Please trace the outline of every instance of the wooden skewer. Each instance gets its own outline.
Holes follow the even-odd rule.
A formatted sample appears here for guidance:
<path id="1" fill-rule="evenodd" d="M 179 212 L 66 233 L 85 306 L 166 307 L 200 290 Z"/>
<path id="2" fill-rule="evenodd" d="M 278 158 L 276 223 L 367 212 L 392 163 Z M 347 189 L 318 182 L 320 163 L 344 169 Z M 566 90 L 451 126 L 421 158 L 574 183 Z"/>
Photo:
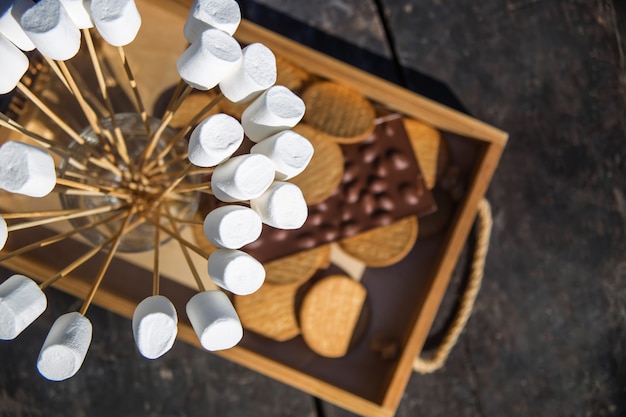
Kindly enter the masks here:
<path id="1" fill-rule="evenodd" d="M 84 300 L 83 304 L 79 312 L 81 315 L 85 315 L 99 287 L 118 248 L 122 238 L 126 230 L 135 211 L 135 206 L 131 207 L 123 224 L 120 228 L 113 241 L 105 259 L 105 260 L 101 266 L 88 295 Z"/>
<path id="2" fill-rule="evenodd" d="M 183 89 L 187 84 L 183 79 L 180 79 L 170 99 L 166 108 L 166 113 L 172 109 L 181 93 Z"/>
<path id="3" fill-rule="evenodd" d="M 147 136 L 151 136 L 152 133 L 146 110 L 135 78 L 132 70 L 127 58 L 124 48 L 120 46 L 117 49 L 124 68 L 127 77 L 135 98 L 135 102 L 137 110 L 141 117 L 146 129 Z"/>
<path id="4" fill-rule="evenodd" d="M 107 239 L 99 245 L 93 248 L 57 273 L 57 274 L 41 283 L 39 286 L 42 290 L 48 287 L 53 284 L 60 279 L 66 276 L 93 257 L 97 254 L 115 239 L 115 236 L 113 236 Z"/>
<path id="5" fill-rule="evenodd" d="M 57 177 L 56 184 L 79 190 L 81 190 L 96 194 L 97 195 L 108 195 L 124 199 L 131 199 L 133 195 L 123 192 L 117 191 L 116 187 L 102 186 L 95 186 L 74 181 L 64 178 Z"/>
<path id="6" fill-rule="evenodd" d="M 100 91 L 102 97 L 109 112 L 116 141 L 116 150 L 124 162 L 132 169 L 130 158 L 124 137 L 118 123 L 117 123 L 115 111 L 109 95 L 104 75 L 97 54 L 90 31 L 87 29 L 82 29 L 85 40 Z"/>
<path id="7" fill-rule="evenodd" d="M 203 175 L 214 173 L 215 167 L 211 167 L 209 168 L 199 168 L 193 169 L 187 174 L 188 176 Z M 177 175 L 176 173 L 166 172 L 162 172 L 164 173 L 157 174 L 153 176 L 148 177 L 153 181 L 161 181 L 161 178 L 164 178 L 167 182 L 173 176 Z"/>
<path id="8" fill-rule="evenodd" d="M 49 66 L 56 75 L 58 79 L 62 82 L 68 91 L 73 95 L 73 92 L 68 83 L 57 64 L 55 61 L 49 58 L 42 55 L 42 56 L 45 60 Z"/>
<path id="9" fill-rule="evenodd" d="M 22 212 L 18 212 L 4 213 L 0 214 L 5 220 L 13 219 L 34 218 L 47 217 L 65 215 L 79 213 L 85 210 L 77 207 L 77 209 L 70 209 L 54 210 L 40 211 Z"/>
<path id="10" fill-rule="evenodd" d="M 56 190 L 54 192 L 70 196 L 99 197 L 113 195 L 113 194 L 104 192 L 83 190 L 75 189 L 62 189 Z M 115 197 L 130 203 L 133 201 L 133 196 L 129 194 L 125 195 L 120 194 L 116 194 Z"/>
<path id="11" fill-rule="evenodd" d="M 83 172 L 87 172 L 87 168 L 81 172 L 69 171 L 67 170 L 63 171 L 63 175 L 69 177 L 75 178 L 80 180 L 93 182 L 102 184 L 103 185 L 113 186 L 119 188 L 121 183 L 116 180 L 118 179 L 111 179 L 104 177 L 93 175 L 86 174 Z"/>
<path id="12" fill-rule="evenodd" d="M 171 214 L 169 211 L 169 206 L 164 211 L 173 229 L 172 237 L 174 237 L 177 241 L 190 270 L 195 280 L 197 285 L 200 292 L 207 291 L 198 272 L 191 258 L 187 247 L 182 243 L 184 239 L 182 237 L 176 228 L 175 221 L 171 218 Z"/>
<path id="13" fill-rule="evenodd" d="M 11 232 L 48 224 L 92 215 L 105 213 L 117 210 L 126 206 L 117 204 L 113 205 L 104 206 L 92 209 L 84 210 L 80 212 L 70 214 L 60 215 L 49 218 L 30 221 L 8 226 L 6 231 Z"/>
<path id="14" fill-rule="evenodd" d="M 117 154 L 112 151 L 111 146 L 115 146 L 115 145 L 110 137 L 104 134 L 98 123 L 97 117 L 93 111 L 86 102 L 83 96 L 66 64 L 62 61 L 56 61 L 70 86 L 78 103 L 82 110 L 96 136 L 100 139 L 100 142 L 111 161 L 114 162 Z"/>
<path id="15" fill-rule="evenodd" d="M 160 271 L 159 267 L 160 247 L 160 233 L 161 229 L 159 227 L 155 227 L 154 246 L 153 271 L 153 288 L 152 295 L 158 295 L 160 292 Z M 160 225 L 160 210 L 157 214 L 156 222 Z"/>
<path id="16" fill-rule="evenodd" d="M 96 255 L 116 238 L 116 236 L 112 236 L 104 241 L 99 245 L 93 248 L 60 271 L 54 276 L 41 283 L 39 287 L 43 290 L 53 284 L 60 279 L 68 275 L 73 271 L 88 261 Z M 139 219 L 125 229 L 125 234 L 128 233 L 145 222 L 143 219 Z"/>
<path id="17" fill-rule="evenodd" d="M 53 111 L 46 105 L 26 86 L 22 82 L 18 82 L 17 87 L 19 91 L 23 94 L 45 114 L 49 118 L 76 142 L 81 145 L 85 145 L 86 141 L 73 129 L 68 125 Z"/>
<path id="18" fill-rule="evenodd" d="M 99 117 L 103 117 L 106 112 L 102 103 L 93 95 L 80 75 L 80 74 L 75 73 L 74 78 L 78 87 L 83 94 L 86 100 L 99 116 Z M 45 57 L 43 57 L 49 66 L 53 71 L 56 75 L 58 79 L 62 82 L 70 94 L 75 95 L 71 88 L 69 84 L 65 78 L 55 60 Z"/>
<path id="19" fill-rule="evenodd" d="M 162 134 L 171 121 L 180 106 L 184 100 L 191 92 L 193 88 L 185 84 L 185 86 L 179 97 L 174 102 L 172 108 L 167 110 L 163 116 L 157 128 L 153 134 L 149 143 L 142 156 L 142 161 L 140 166 L 142 170 L 145 168 L 147 162 L 151 157 L 160 139 Z"/>
<path id="20" fill-rule="evenodd" d="M 179 194 L 197 191 L 210 191 L 212 190 L 210 182 L 206 182 L 204 183 L 196 184 L 188 186 L 181 187 L 174 189 L 175 193 Z"/>
<path id="21" fill-rule="evenodd" d="M 14 257 L 18 256 L 33 250 L 45 247 L 64 240 L 74 235 L 86 230 L 97 227 L 102 224 L 115 220 L 121 217 L 124 213 L 122 212 L 113 214 L 105 218 L 95 222 L 89 223 L 71 230 L 33 243 L 12 251 L 0 257 L 0 262 L 3 262 Z"/>
<path id="22" fill-rule="evenodd" d="M 188 241 L 184 238 L 178 233 L 162 225 L 157 223 L 152 219 L 146 215 L 146 219 L 151 223 L 169 235 L 176 240 L 180 242 L 187 247 L 199 255 L 203 257 L 208 258 L 210 254 L 200 248 L 192 243 Z"/>

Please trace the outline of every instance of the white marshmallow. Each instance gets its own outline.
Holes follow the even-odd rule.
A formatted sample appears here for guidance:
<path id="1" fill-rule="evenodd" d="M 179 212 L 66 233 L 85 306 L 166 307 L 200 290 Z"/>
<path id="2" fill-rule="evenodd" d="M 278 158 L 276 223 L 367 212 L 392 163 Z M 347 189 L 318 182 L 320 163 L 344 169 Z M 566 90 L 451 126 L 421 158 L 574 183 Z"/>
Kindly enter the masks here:
<path id="1" fill-rule="evenodd" d="M 0 250 L 2 250 L 6 244 L 6 242 L 8 238 L 8 227 L 5 219 L 0 215 Z"/>
<path id="2" fill-rule="evenodd" d="M 62 4 L 72 20 L 79 29 L 85 29 L 94 27 L 92 20 L 89 8 L 89 2 L 85 0 L 60 0 Z"/>
<path id="3" fill-rule="evenodd" d="M 209 256 L 208 263 L 208 273 L 214 283 L 220 287 L 228 291 L 237 295 L 248 295 L 257 291 L 262 285 L 265 279 L 265 270 L 262 264 L 251 256 L 244 252 L 239 250 L 223 249 L 218 249 Z"/>
<path id="4" fill-rule="evenodd" d="M 46 378 L 53 381 L 61 381 L 72 377 L 80 368 L 83 362 L 90 344 L 92 336 L 92 326 L 90 321 L 84 316 L 77 312 L 71 312 L 61 316 L 55 321 L 48 334 L 39 355 L 37 363 L 37 367 L 40 373 Z"/>
<path id="5" fill-rule="evenodd" d="M 15 338 L 27 327 L 45 311 L 47 304 L 47 300 L 45 295 L 37 284 L 29 278 L 18 274 L 12 276 L 0 285 L 0 339 L 5 340 L 10 340 Z"/>
<path id="6" fill-rule="evenodd" d="M 253 146 L 249 152 L 256 153 L 265 155 L 274 163 L 276 172 L 276 179 L 283 181 L 294 177 L 301 173 L 308 165 L 314 153 L 314 149 L 311 143 L 304 137 L 290 130 L 285 130 L 269 137 Z"/>
<path id="7" fill-rule="evenodd" d="M 232 304 L 228 298 L 223 292 L 216 290 L 200 292 L 190 299 L 186 307 L 187 314 L 192 325 L 203 347 L 210 351 L 222 350 L 231 348 L 237 344 L 243 336 L 243 329 L 240 321 Z"/>
<path id="8" fill-rule="evenodd" d="M 262 227 L 262 221 L 258 213 L 248 207 L 236 205 L 229 205 L 216 208 L 205 217 L 203 229 L 206 237 L 215 246 L 231 249 L 238 249 L 258 239 L 261 233 Z"/>
<path id="9" fill-rule="evenodd" d="M 54 162 L 52 158 L 46 150 L 30 145 L 19 142 L 9 141 L 0 146 L 0 187 L 10 192 L 22 194 L 34 197 L 42 197 L 50 193 L 55 186 L 56 182 L 56 176 Z"/>
<path id="10" fill-rule="evenodd" d="M 292 128 L 302 119 L 305 111 L 305 104 L 299 97 L 287 88 L 283 86 L 272 86 L 263 93 L 244 110 L 241 119 L 242 125 L 247 136 L 254 142 L 258 142 L 280 131 Z"/>
<path id="11" fill-rule="evenodd" d="M 235 103 L 244 103 L 250 100 L 275 83 L 277 77 L 276 60 L 274 55 L 271 50 L 264 45 L 259 43 L 253 43 L 242 49 L 242 60 L 238 69 L 219 83 L 220 89 L 226 98 Z"/>
<path id="12" fill-rule="evenodd" d="M 31 51 L 36 47 L 21 27 L 20 22 L 21 17 L 27 9 L 34 5 L 33 0 L 16 0 L 0 17 L 0 34 L 3 35 L 20 49 L 24 51 Z M 3 60 L 4 64 L 9 61 Z"/>
<path id="13" fill-rule="evenodd" d="M 232 202 L 249 200 L 260 196 L 269 187 L 273 180 L 275 175 L 274 166 L 271 160 L 264 155 L 256 154 L 246 154 L 234 157 L 216 167 L 211 178 L 211 185 L 213 194 L 220 200 L 226 202 Z"/>
<path id="14" fill-rule="evenodd" d="M 238 149 L 242 142 L 244 137 L 243 129 L 238 121 L 234 118 L 228 115 L 220 113 L 207 118 L 194 129 L 191 135 L 188 147 L 189 161 L 197 166 L 204 167 L 211 167 L 227 160 Z"/>
<path id="15" fill-rule="evenodd" d="M 281 229 L 297 229 L 301 227 L 307 219 L 308 213 L 307 204 L 299 187 L 292 183 L 275 181 L 263 195 L 250 201 L 250 207 L 259 213 L 264 223 L 270 226 Z"/>
<path id="16" fill-rule="evenodd" d="M 186 38 L 190 43 L 195 42 L 200 36 L 202 32 L 210 28 L 218 29 L 232 36 L 237 29 L 241 21 L 241 13 L 238 3 L 234 0 L 196 0 L 192 5 L 183 31 Z"/>
<path id="17" fill-rule="evenodd" d="M 155 295 L 146 298 L 138 304 L 133 315 L 132 324 L 134 338 L 139 352 L 145 357 L 149 359 L 155 359 L 167 353 L 172 347 L 177 335 L 177 314 L 174 306 L 166 297 L 159 295 Z"/>
<path id="18" fill-rule="evenodd" d="M 233 38 L 227 34 L 217 29 L 208 29 L 193 43 L 187 48 L 179 58 L 177 62 L 177 68 L 180 76 L 191 86 L 200 90 L 209 90 L 216 86 L 219 82 L 236 69 L 242 58 L 241 48 L 238 42 Z"/>
<path id="19" fill-rule="evenodd" d="M 124 46 L 132 42 L 135 38 L 141 26 L 141 17 L 134 1 L 135 0 L 91 0 L 91 13 L 94 24 L 100 34 L 105 41 L 114 46 Z"/>
<path id="20" fill-rule="evenodd" d="M 80 32 L 62 5 L 59 0 L 41 0 L 25 12 L 22 16 L 21 21 L 21 25 L 24 31 L 29 37 L 41 54 L 51 59 L 58 60 L 67 60 L 76 55 L 80 47 Z"/>
<path id="21" fill-rule="evenodd" d="M 28 68 L 29 64 L 28 59 L 23 52 L 14 45 L 2 35 L 0 33 L 0 62 L 3 62 L 0 66 L 0 94 L 4 94 L 8 93 L 14 89 Z"/>

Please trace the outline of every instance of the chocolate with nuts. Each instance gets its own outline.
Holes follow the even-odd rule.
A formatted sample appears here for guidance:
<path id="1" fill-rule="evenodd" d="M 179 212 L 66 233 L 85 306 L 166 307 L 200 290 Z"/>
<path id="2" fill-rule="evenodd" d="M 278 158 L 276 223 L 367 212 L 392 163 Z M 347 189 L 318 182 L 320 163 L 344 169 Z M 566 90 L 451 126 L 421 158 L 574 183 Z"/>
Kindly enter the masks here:
<path id="1" fill-rule="evenodd" d="M 330 197 L 322 202 L 309 207 L 309 215 L 305 224 L 298 230 L 280 230 L 265 225 L 259 239 L 243 248 L 247 252 L 261 262 L 265 262 L 327 243 L 340 240 L 379 226 L 384 226 L 407 216 L 429 214 L 436 210 L 435 202 L 430 192 L 426 187 L 411 147 L 400 115 L 391 115 L 379 120 L 374 132 L 359 143 L 341 146 L 344 156 L 344 174 L 340 185 Z"/>

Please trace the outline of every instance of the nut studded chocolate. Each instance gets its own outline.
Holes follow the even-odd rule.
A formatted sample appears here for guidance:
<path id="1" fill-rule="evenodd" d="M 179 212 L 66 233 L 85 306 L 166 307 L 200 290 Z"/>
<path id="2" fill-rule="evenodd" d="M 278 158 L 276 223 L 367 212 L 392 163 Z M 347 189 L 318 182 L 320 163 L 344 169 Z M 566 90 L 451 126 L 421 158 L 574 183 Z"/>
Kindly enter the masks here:
<path id="1" fill-rule="evenodd" d="M 340 185 L 330 197 L 321 203 L 309 207 L 309 215 L 305 224 L 298 230 L 280 230 L 264 225 L 260 238 L 242 249 L 261 262 L 265 262 L 331 242 L 340 240 L 376 227 L 387 225 L 406 216 L 415 215 L 421 216 L 434 212 L 436 208 L 432 194 L 427 189 L 406 134 L 401 116 L 394 114 L 380 119 L 373 133 L 359 143 L 341 146 L 344 156 L 344 174 Z"/>

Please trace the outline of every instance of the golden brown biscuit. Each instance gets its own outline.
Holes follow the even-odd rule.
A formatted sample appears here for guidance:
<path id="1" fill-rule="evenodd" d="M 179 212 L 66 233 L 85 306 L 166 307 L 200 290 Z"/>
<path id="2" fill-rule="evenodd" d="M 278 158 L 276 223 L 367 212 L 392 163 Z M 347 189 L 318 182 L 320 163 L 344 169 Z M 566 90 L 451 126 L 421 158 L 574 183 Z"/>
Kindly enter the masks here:
<path id="1" fill-rule="evenodd" d="M 359 234 L 353 237 L 341 240 L 338 244 L 348 254 L 364 262 L 367 266 L 374 267 L 384 267 L 398 262 L 406 256 L 414 246 L 418 233 L 418 221 L 416 216 L 412 216 L 400 220 L 387 226 L 379 227 Z"/>
<path id="2" fill-rule="evenodd" d="M 234 302 L 235 308 L 244 327 L 259 334 L 277 341 L 285 341 L 297 336 L 300 332 L 296 317 L 294 305 L 298 284 L 276 285 L 266 281 L 259 290 L 252 294 L 244 296 L 234 296 Z"/>
<path id="3" fill-rule="evenodd" d="M 321 280 L 313 285 L 304 297 L 300 311 L 300 322 L 303 339 L 312 350 L 322 356 L 335 358 L 344 356 L 348 351 L 352 337 L 367 296 L 367 292 L 364 286 L 348 277 L 343 275 L 332 275 Z"/>
<path id="4" fill-rule="evenodd" d="M 301 283 L 307 280 L 319 269 L 324 269 L 329 266 L 330 250 L 330 245 L 324 245 L 316 248 L 304 251 L 272 261 L 264 265 L 266 272 L 266 281 L 274 284 L 281 285 L 295 283 Z"/>
<path id="5" fill-rule="evenodd" d="M 438 177 L 443 171 L 447 165 L 449 157 L 449 152 L 446 142 L 442 139 L 439 131 L 421 122 L 412 119 L 404 118 L 403 122 L 412 147 L 418 162 L 428 189 L 434 188 Z"/>
<path id="6" fill-rule="evenodd" d="M 305 137 L 310 141 L 314 148 L 314 154 L 307 168 L 300 174 L 289 181 L 299 186 L 302 191 L 308 205 L 313 205 L 321 202 L 328 198 L 338 187 L 341 181 L 344 170 L 344 158 L 340 146 L 336 143 L 329 139 L 327 135 L 307 125 L 300 123 L 293 130 Z"/>
<path id="7" fill-rule="evenodd" d="M 345 86 L 331 82 L 318 82 L 308 87 L 302 94 L 302 98 L 306 105 L 306 112 L 303 119 L 304 122 L 329 135 L 337 142 L 346 144 L 358 142 L 373 132 L 375 125 L 375 110 L 369 101 L 357 91 Z"/>

